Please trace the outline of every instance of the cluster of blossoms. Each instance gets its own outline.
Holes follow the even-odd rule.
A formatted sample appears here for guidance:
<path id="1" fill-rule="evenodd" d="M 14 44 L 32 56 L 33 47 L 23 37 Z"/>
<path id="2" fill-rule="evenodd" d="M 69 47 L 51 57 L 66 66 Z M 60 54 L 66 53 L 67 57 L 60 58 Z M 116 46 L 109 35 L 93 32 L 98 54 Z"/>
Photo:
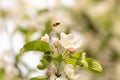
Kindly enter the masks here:
<path id="1" fill-rule="evenodd" d="M 60 35 L 60 41 L 58 38 L 54 37 L 52 37 L 52 40 L 51 40 L 56 48 L 58 46 L 60 45 L 66 49 L 69 49 L 72 53 L 76 51 L 76 49 L 80 47 L 82 43 L 82 40 L 76 40 L 74 36 L 75 35 L 70 34 L 66 34 L 62 32 Z M 41 40 L 49 43 L 50 42 L 50 38 L 48 34 L 45 34 L 42 38 L 41 36 Z"/>
<path id="2" fill-rule="evenodd" d="M 42 58 L 37 66 L 38 69 L 42 70 L 46 69 L 46 75 L 44 76 L 40 76 L 31 78 L 30 80 L 80 80 L 81 78 L 81 74 L 78 74 L 79 70 L 81 70 L 81 68 L 83 68 L 92 72 L 97 73 L 102 73 L 102 68 L 98 61 L 95 60 L 91 58 L 86 58 L 85 55 L 86 54 L 85 52 L 77 51 L 77 50 L 82 44 L 82 39 L 77 39 L 77 38 L 73 36 L 75 35 L 62 33 L 60 35 L 60 39 L 56 37 L 50 36 L 47 34 L 45 34 L 42 38 L 41 36 L 41 40 L 36 40 L 29 42 L 23 46 L 22 50 L 21 48 L 21 53 L 23 53 L 29 51 L 39 51 L 44 53 Z"/>
<path id="3" fill-rule="evenodd" d="M 71 54 L 72 52 L 72 54 L 76 52 L 76 50 L 80 47 L 82 43 L 82 39 L 78 40 L 75 38 L 73 34 L 66 34 L 62 32 L 60 35 L 60 39 L 59 39 L 56 37 L 52 37 L 52 38 L 47 34 L 45 34 L 42 38 L 41 36 L 41 40 L 47 42 L 47 43 L 51 43 L 55 46 L 54 47 L 58 48 L 56 47 L 61 46 L 66 50 L 68 50 Z M 75 74 L 74 68 L 72 64 L 65 64 L 63 71 L 64 71 L 67 76 L 70 80 L 79 80 L 80 76 L 79 74 Z M 62 79 L 56 78 L 56 80 L 60 80 Z M 62 53 L 63 55 L 65 54 L 63 53 Z"/>

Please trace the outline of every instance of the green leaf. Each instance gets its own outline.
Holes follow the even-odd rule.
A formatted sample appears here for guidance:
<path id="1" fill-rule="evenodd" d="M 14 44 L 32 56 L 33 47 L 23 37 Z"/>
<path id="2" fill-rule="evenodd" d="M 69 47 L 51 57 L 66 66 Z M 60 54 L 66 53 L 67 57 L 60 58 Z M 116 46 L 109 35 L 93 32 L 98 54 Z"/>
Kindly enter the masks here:
<path id="1" fill-rule="evenodd" d="M 45 52 L 45 54 L 50 54 L 54 52 L 51 51 L 47 51 L 49 52 Z"/>
<path id="2" fill-rule="evenodd" d="M 76 65 L 78 65 L 82 67 L 83 67 L 83 65 L 81 61 L 79 60 L 77 60 L 76 63 Z"/>
<path id="3" fill-rule="evenodd" d="M 24 45 L 24 46 L 21 50 L 22 52 L 31 51 L 37 51 L 46 52 L 50 51 L 50 45 L 46 42 L 40 40 L 37 40 L 29 42 L 28 43 Z"/>
<path id="4" fill-rule="evenodd" d="M 48 67 L 49 63 L 46 59 L 44 59 L 40 60 L 41 63 L 37 65 L 37 68 L 41 70 L 43 70 Z"/>
<path id="5" fill-rule="evenodd" d="M 81 60 L 80 60 L 83 66 L 83 67 L 87 68 L 88 67 L 88 63 L 87 62 L 85 56 L 86 58 L 85 54 L 86 56 L 86 53 L 82 53 Z"/>
<path id="6" fill-rule="evenodd" d="M 72 57 L 76 59 L 81 59 L 82 57 L 82 52 L 78 52 L 72 55 Z"/>
<path id="7" fill-rule="evenodd" d="M 94 73 L 102 73 L 102 68 L 98 61 L 95 60 L 91 58 L 86 58 L 86 60 L 88 64 L 88 70 L 89 70 Z"/>
<path id="8" fill-rule="evenodd" d="M 38 77 L 34 77 L 29 80 L 49 80 L 47 76 L 36 76 Z"/>
<path id="9" fill-rule="evenodd" d="M 78 52 L 72 55 L 72 56 L 75 60 L 76 58 L 76 64 L 82 67 L 83 67 L 87 68 L 88 66 L 87 62 L 85 58 L 85 53 L 83 52 Z"/>
<path id="10" fill-rule="evenodd" d="M 66 59 L 65 60 L 66 65 L 67 64 L 71 64 L 75 65 L 76 64 L 76 60 L 74 59 L 68 58 Z"/>
<path id="11" fill-rule="evenodd" d="M 51 55 L 53 59 L 54 60 L 58 62 L 59 64 L 62 60 L 62 54 L 51 54 Z"/>
<path id="12" fill-rule="evenodd" d="M 52 60 L 52 58 L 50 54 L 44 54 L 43 58 L 45 59 L 50 63 Z"/>
<path id="13" fill-rule="evenodd" d="M 76 59 L 68 58 L 66 59 L 65 60 L 65 64 L 71 64 L 75 67 L 73 68 L 76 68 Z"/>

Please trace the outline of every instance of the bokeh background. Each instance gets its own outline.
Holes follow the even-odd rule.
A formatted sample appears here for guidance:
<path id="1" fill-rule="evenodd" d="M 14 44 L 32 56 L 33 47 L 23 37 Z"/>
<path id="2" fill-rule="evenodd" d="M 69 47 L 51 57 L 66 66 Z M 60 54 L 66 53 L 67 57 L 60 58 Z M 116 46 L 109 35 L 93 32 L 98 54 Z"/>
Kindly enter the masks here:
<path id="1" fill-rule="evenodd" d="M 84 41 L 83 46 L 79 49 L 86 52 L 88 57 L 92 57 L 100 62 L 103 68 L 103 74 L 98 75 L 85 71 L 85 70 L 80 72 L 82 76 L 80 80 L 120 80 L 120 0 L 0 0 L 0 80 L 29 80 L 30 77 L 40 75 L 44 75 L 46 70 L 42 71 L 38 70 L 36 67 L 40 60 L 42 56 L 39 52 L 29 52 L 19 57 L 20 48 L 26 43 L 33 40 L 40 39 L 40 37 L 46 33 L 50 33 L 52 29 L 50 24 L 53 24 L 57 22 L 61 22 L 59 26 L 55 27 L 55 33 L 58 34 L 63 31 L 67 33 L 75 33 L 77 37 L 78 36 L 82 36 Z"/>

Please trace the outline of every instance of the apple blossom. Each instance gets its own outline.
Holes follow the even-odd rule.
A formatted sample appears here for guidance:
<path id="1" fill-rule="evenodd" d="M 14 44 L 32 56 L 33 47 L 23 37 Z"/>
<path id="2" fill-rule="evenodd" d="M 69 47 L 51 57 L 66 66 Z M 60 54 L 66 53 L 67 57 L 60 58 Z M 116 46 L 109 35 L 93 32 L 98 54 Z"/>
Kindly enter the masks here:
<path id="1" fill-rule="evenodd" d="M 60 42 L 63 47 L 67 49 L 74 48 L 72 49 L 76 49 L 80 47 L 82 43 L 82 41 L 80 40 L 76 40 L 72 34 L 70 34 L 66 35 L 65 33 L 61 33 L 60 36 L 61 37 Z"/>
<path id="2" fill-rule="evenodd" d="M 46 34 L 45 35 L 41 37 L 41 40 L 49 43 L 49 36 L 50 35 Z"/>
<path id="3" fill-rule="evenodd" d="M 73 76 L 74 78 L 74 67 L 72 65 L 68 64 L 66 66 L 65 64 L 64 71 L 65 73 L 71 80 Z"/>
<path id="4" fill-rule="evenodd" d="M 75 75 L 74 67 L 72 65 L 69 64 L 65 65 L 64 70 L 64 71 L 68 77 L 72 80 L 79 80 L 81 76 L 82 75 L 78 74 Z"/>
<path id="5" fill-rule="evenodd" d="M 81 70 L 81 68 L 84 68 L 92 72 L 96 73 L 100 73 L 102 72 L 102 68 L 100 64 L 95 60 L 91 58 L 86 58 L 86 53 L 82 52 L 82 51 L 75 53 L 80 46 L 81 46 L 82 42 L 82 38 L 78 39 L 71 34 L 60 33 L 60 40 L 52 34 L 50 36 L 47 34 L 44 35 L 41 39 L 42 40 L 37 40 L 29 42 L 26 44 L 24 46 L 21 50 L 22 52 L 31 51 L 39 51 L 45 53 L 44 55 L 43 53 L 43 57 L 40 61 L 37 67 L 38 69 L 43 70 L 47 68 L 46 75 L 44 76 L 39 76 L 31 78 L 31 80 L 33 79 L 37 79 L 44 80 L 42 79 L 51 80 L 80 80 L 81 78 L 81 73 L 80 75 L 79 70 Z M 74 53 L 76 54 L 71 54 L 69 53 Z M 78 67 L 78 69 L 75 68 Z M 49 43 L 44 43 L 47 42 Z M 76 35 L 77 37 L 77 34 Z M 44 41 L 46 42 L 43 42 Z M 34 45 L 35 44 L 37 45 Z"/>

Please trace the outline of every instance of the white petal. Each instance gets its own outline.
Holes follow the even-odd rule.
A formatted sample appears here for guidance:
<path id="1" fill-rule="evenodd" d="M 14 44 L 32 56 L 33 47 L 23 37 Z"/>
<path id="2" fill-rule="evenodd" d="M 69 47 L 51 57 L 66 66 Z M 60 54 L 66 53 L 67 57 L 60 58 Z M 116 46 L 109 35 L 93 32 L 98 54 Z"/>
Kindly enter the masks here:
<path id="1" fill-rule="evenodd" d="M 72 34 L 68 34 L 67 36 L 68 40 L 74 41 L 72 40 L 74 40 L 74 36 Z"/>
<path id="2" fill-rule="evenodd" d="M 53 41 L 60 40 L 58 38 L 54 37 L 52 37 L 52 41 L 55 42 Z"/>
<path id="3" fill-rule="evenodd" d="M 65 41 L 61 40 L 60 42 L 62 46 L 66 49 L 67 49 L 71 48 L 72 44 L 72 41 L 68 40 L 63 40 Z"/>
<path id="4" fill-rule="evenodd" d="M 49 39 L 49 35 L 47 34 L 45 34 L 45 37 Z"/>
<path id="5" fill-rule="evenodd" d="M 60 35 L 60 36 L 63 40 L 64 37 L 65 39 L 67 35 L 66 34 L 62 32 Z"/>
<path id="6" fill-rule="evenodd" d="M 61 33 L 61 38 L 60 42 L 63 47 L 67 49 L 71 47 L 73 42 L 72 39 L 73 41 L 73 35 L 71 34 L 66 35 L 65 33 Z"/>
<path id="7" fill-rule="evenodd" d="M 72 79 L 75 80 L 80 80 L 81 75 L 79 74 L 75 75 L 74 76 Z"/>
<path id="8" fill-rule="evenodd" d="M 80 40 L 78 41 L 74 41 L 74 43 L 72 45 L 73 48 L 78 48 L 82 45 L 82 41 Z"/>
<path id="9" fill-rule="evenodd" d="M 46 34 L 40 38 L 42 39 L 40 40 L 44 41 L 49 42 L 49 36 L 50 35 Z"/>
<path id="10" fill-rule="evenodd" d="M 61 36 L 60 42 L 63 47 L 67 49 L 71 48 L 71 47 L 76 49 L 79 48 L 82 44 L 82 40 L 76 40 L 72 34 L 70 34 L 66 35 L 65 33 L 61 33 L 60 37 Z"/>

